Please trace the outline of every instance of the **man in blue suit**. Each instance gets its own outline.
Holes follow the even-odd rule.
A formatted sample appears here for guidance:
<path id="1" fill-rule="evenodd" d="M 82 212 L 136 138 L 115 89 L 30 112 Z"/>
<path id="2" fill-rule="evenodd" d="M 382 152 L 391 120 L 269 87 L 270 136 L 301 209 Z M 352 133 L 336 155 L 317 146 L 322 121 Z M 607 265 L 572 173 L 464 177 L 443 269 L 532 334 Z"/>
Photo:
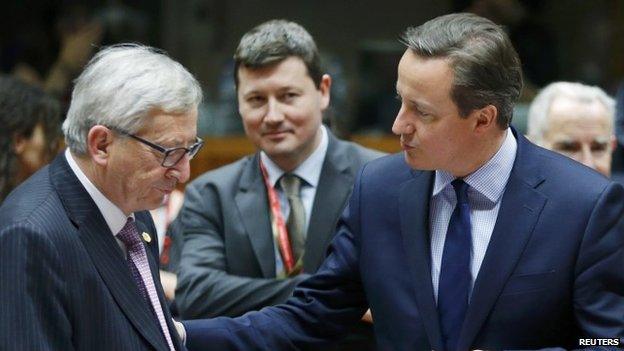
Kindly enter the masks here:
<path id="1" fill-rule="evenodd" d="M 91 61 L 76 82 L 69 111 L 63 126 L 67 150 L 13 191 L 0 208 L 0 350 L 179 350 L 183 348 L 166 305 L 158 276 L 156 234 L 151 217 L 145 210 L 158 207 L 179 182 L 189 179 L 189 161 L 203 144 L 196 136 L 197 107 L 202 95 L 200 86 L 190 73 L 178 63 L 154 49 L 138 45 L 118 45 L 101 50 Z"/>
<path id="2" fill-rule="evenodd" d="M 325 262 L 315 275 L 301 283 L 287 303 L 232 319 L 223 318 L 185 322 L 186 340 L 189 349 L 248 350 L 290 350 L 326 342 L 342 336 L 346 326 L 359 318 L 367 305 L 371 307 L 379 350 L 434 350 L 574 348 L 587 341 L 579 338 L 614 338 L 599 342 L 615 345 L 624 333 L 624 189 L 594 171 L 567 158 L 533 145 L 510 127 L 513 105 L 522 87 L 520 62 L 503 29 L 486 19 L 467 14 L 445 15 L 406 31 L 402 40 L 408 47 L 398 66 L 397 93 L 402 102 L 392 131 L 399 136 L 404 154 L 385 157 L 366 164 L 360 172 Z"/>

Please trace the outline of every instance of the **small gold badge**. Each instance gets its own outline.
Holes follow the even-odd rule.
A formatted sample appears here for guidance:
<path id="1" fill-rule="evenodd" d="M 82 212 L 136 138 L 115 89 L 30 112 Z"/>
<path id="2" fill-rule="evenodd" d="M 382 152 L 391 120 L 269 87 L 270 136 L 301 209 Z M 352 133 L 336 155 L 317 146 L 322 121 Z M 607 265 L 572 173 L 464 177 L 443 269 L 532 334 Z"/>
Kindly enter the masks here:
<path id="1" fill-rule="evenodd" d="M 148 233 L 144 232 L 143 231 L 142 236 L 143 240 L 148 243 L 150 243 L 152 239 L 151 240 L 151 236 Z"/>

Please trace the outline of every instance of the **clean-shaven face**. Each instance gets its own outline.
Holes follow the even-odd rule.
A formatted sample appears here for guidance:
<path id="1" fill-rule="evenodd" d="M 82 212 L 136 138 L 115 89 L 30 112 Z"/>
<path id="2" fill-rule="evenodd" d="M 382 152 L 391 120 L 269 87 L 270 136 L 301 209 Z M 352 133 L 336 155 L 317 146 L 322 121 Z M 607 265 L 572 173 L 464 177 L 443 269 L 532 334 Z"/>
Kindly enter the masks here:
<path id="1" fill-rule="evenodd" d="M 242 66 L 238 70 L 238 96 L 239 110 L 247 136 L 254 143 L 256 147 L 264 151 L 268 156 L 279 164 L 280 160 L 293 161 L 299 163 L 306 159 L 314 150 L 320 141 L 320 126 L 322 122 L 322 113 L 327 107 L 329 103 L 329 76 L 324 76 L 321 86 L 317 88 L 308 73 L 307 68 L 300 58 L 292 56 L 270 66 L 252 69 Z"/>
<path id="2" fill-rule="evenodd" d="M 467 149 L 470 119 L 461 117 L 457 107 L 451 98 L 451 91 L 454 74 L 447 59 L 441 58 L 424 58 L 415 54 L 412 50 L 408 49 L 401 58 L 398 68 L 398 78 L 396 86 L 398 96 L 401 101 L 401 106 L 392 128 L 393 133 L 401 137 L 401 144 L 407 162 L 412 168 L 424 170 L 444 170 L 453 173 L 453 169 L 464 162 L 463 158 Z"/>

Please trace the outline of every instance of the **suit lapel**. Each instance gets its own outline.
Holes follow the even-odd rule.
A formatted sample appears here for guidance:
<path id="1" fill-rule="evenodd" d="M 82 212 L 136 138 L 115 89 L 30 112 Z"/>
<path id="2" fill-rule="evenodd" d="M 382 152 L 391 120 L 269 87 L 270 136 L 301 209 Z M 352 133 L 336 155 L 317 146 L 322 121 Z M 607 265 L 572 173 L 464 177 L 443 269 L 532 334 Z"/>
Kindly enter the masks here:
<path id="1" fill-rule="evenodd" d="M 409 271 L 413 278 L 415 295 L 421 317 L 432 348 L 436 350 L 442 349 L 441 335 L 439 326 L 439 322 L 432 285 L 430 259 L 429 202 L 435 172 L 412 171 L 415 178 L 402 184 L 400 191 L 399 200 L 401 231 L 404 251 Z"/>
<path id="2" fill-rule="evenodd" d="M 244 226 L 264 277 L 269 278 L 275 277 L 275 254 L 266 189 L 259 166 L 259 155 L 257 152 L 245 165 L 240 179 L 238 192 L 235 196 L 235 202 L 240 214 L 240 218 Z"/>
<path id="3" fill-rule="evenodd" d="M 334 234 L 336 224 L 352 188 L 353 177 L 349 172 L 350 164 L 337 139 L 328 131 L 328 144 L 327 153 L 321 170 L 310 218 L 305 245 L 305 252 L 303 262 L 304 272 L 313 273 L 325 258 L 325 250 Z"/>
<path id="4" fill-rule="evenodd" d="M 475 282 L 470 302 L 458 345 L 458 349 L 467 349 L 471 347 L 506 283 L 513 271 L 531 235 L 547 199 L 535 189 L 543 180 L 539 172 L 538 163 L 530 149 L 534 148 L 524 137 L 515 135 L 518 140 L 517 157 L 504 193 L 496 222 L 486 254 Z"/>
<path id="5" fill-rule="evenodd" d="M 142 336 L 156 349 L 164 350 L 168 348 L 151 312 L 139 294 L 126 263 L 121 250 L 118 245 L 99 210 L 89 195 L 66 162 L 64 154 L 60 154 L 51 166 L 51 178 L 65 209 L 73 223 L 78 227 L 78 235 L 103 281 L 122 311 Z"/>

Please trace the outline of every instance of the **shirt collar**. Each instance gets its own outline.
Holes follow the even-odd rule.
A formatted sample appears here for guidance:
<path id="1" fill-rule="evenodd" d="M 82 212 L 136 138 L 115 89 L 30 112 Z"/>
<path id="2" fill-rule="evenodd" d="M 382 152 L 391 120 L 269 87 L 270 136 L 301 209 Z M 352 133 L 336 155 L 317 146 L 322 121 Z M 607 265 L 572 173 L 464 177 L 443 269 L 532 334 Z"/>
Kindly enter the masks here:
<path id="1" fill-rule="evenodd" d="M 507 128 L 505 140 L 493 157 L 477 170 L 463 180 L 473 189 L 484 196 L 493 203 L 497 202 L 503 193 L 510 175 L 515 160 L 517 148 L 517 142 L 510 129 Z M 434 188 L 432 196 L 436 196 L 438 194 L 455 179 L 450 173 L 440 170 L 436 170 Z"/>
<path id="2" fill-rule="evenodd" d="M 327 152 L 328 144 L 328 133 L 324 125 L 321 125 L 321 140 L 319 144 L 312 154 L 291 172 L 304 180 L 307 185 L 316 188 L 318 184 L 323 163 Z M 272 161 L 264 151 L 260 151 L 260 155 L 261 159 L 266 169 L 271 184 L 275 186 L 277 182 L 285 172 L 276 164 Z"/>
<path id="3" fill-rule="evenodd" d="M 76 162 L 68 149 L 66 149 L 65 156 L 70 167 L 77 177 L 85 189 L 89 194 L 97 206 L 104 218 L 113 235 L 117 235 L 126 223 L 127 219 L 123 211 L 102 194 L 100 190 L 94 185 L 81 169 Z"/>

